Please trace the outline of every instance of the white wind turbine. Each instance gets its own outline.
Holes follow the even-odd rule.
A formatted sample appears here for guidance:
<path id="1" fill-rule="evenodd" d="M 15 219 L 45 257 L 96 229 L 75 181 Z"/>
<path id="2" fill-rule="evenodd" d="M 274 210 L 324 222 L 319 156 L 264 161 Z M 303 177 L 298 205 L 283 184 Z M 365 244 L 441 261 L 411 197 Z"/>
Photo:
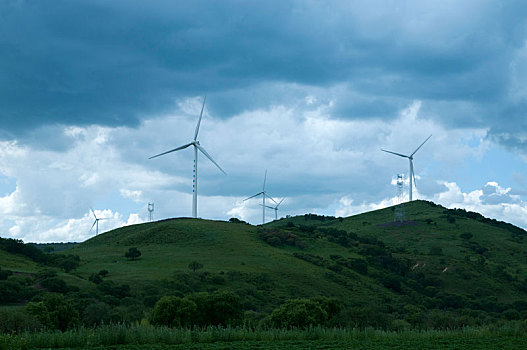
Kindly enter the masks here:
<path id="1" fill-rule="evenodd" d="M 192 215 L 193 218 L 197 218 L 197 201 L 198 179 L 198 150 L 208 158 L 213 164 L 217 166 L 219 170 L 226 174 L 225 172 L 214 160 L 200 144 L 197 139 L 200 125 L 205 104 L 206 100 L 205 96 L 203 103 L 201 111 L 198 122 L 196 127 L 194 136 L 193 140 L 189 143 L 171 150 L 158 154 L 149 158 L 152 159 L 166 154 L 184 149 L 190 146 L 194 146 L 194 158 L 193 181 L 193 192 Z"/>
<path id="2" fill-rule="evenodd" d="M 283 201 L 286 197 L 282 198 L 276 205 L 276 206 L 272 207 L 274 206 L 266 206 L 266 207 L 274 210 L 275 212 L 275 220 L 277 220 L 277 215 L 278 207 Z M 271 196 L 270 198 L 272 199 Z"/>
<path id="3" fill-rule="evenodd" d="M 262 195 L 262 208 L 263 212 L 262 213 L 262 224 L 265 224 L 265 207 L 266 209 L 265 200 L 266 196 L 268 196 L 272 201 L 276 203 L 276 202 L 270 195 L 269 197 L 267 193 L 265 190 L 266 179 L 267 169 L 265 172 L 264 178 L 263 187 L 262 191 L 252 196 L 245 199 L 243 200 L 245 201 L 258 196 L 261 195 Z"/>
<path id="4" fill-rule="evenodd" d="M 98 222 L 101 220 L 105 220 L 109 218 L 97 218 L 97 217 L 93 209 L 91 207 L 90 209 L 95 219 L 91 228 L 90 229 L 90 233 L 94 226 L 96 226 L 96 235 L 98 235 Z"/>
<path id="5" fill-rule="evenodd" d="M 409 180 L 410 178 L 409 185 L 409 201 L 412 201 L 413 184 L 416 184 L 415 179 L 413 164 L 413 157 L 418 150 L 429 140 L 432 135 L 430 135 L 414 152 L 409 155 L 406 155 L 386 150 L 382 149 L 381 150 L 385 152 L 393 154 L 404 158 L 408 158 L 409 160 Z"/>

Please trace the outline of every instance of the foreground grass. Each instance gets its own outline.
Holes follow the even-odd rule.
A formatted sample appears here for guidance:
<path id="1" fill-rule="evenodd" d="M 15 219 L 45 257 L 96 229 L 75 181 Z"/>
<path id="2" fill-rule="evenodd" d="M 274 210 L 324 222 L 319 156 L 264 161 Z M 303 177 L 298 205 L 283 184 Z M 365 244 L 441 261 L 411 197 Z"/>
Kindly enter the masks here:
<path id="1" fill-rule="evenodd" d="M 383 349 L 459 349 L 463 348 L 478 349 L 518 349 L 527 347 L 524 325 L 502 327 L 498 329 L 483 328 L 479 329 L 467 329 L 455 331 L 411 331 L 391 332 L 369 329 L 364 330 L 354 329 L 332 329 L 317 327 L 305 330 L 256 330 L 244 328 L 221 328 L 211 327 L 199 330 L 159 328 L 147 326 L 136 326 L 113 325 L 90 329 L 83 328 L 62 333 L 58 332 L 42 332 L 36 333 L 28 332 L 17 335 L 11 334 L 0 334 L 0 349 L 104 349 L 109 347 L 113 349 L 343 349 Z"/>

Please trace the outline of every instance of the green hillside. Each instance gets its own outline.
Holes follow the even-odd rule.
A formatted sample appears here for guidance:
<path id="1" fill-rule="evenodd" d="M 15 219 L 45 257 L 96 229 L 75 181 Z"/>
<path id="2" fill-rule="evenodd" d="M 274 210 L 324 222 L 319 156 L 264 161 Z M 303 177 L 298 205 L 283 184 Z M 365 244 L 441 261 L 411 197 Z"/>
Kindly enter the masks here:
<path id="1" fill-rule="evenodd" d="M 181 218 L 123 227 L 94 237 L 67 250 L 46 255 L 66 258 L 44 264 L 0 250 L 2 269 L 7 270 L 33 272 L 37 277 L 26 285 L 40 287 L 39 292 L 28 296 L 38 301 L 46 290 L 59 292 L 72 299 L 82 319 L 87 322 L 89 305 L 98 305 L 99 310 L 91 311 L 109 321 L 130 321 L 146 318 L 156 302 L 165 295 L 186 296 L 199 292 L 230 291 L 239 297 L 247 322 L 259 322 L 287 300 L 302 298 L 333 297 L 338 301 L 341 310 L 330 319 L 330 324 L 384 327 L 453 328 L 468 325 L 479 325 L 527 318 L 527 252 L 525 240 L 527 232 L 512 225 L 485 218 L 478 214 L 457 210 L 449 210 L 429 202 L 415 201 L 404 205 L 406 222 L 395 223 L 393 207 L 345 218 L 337 218 L 308 214 L 275 221 L 260 227 L 243 223 Z M 136 248 L 142 253 L 138 259 L 127 259 L 124 254 L 131 248 Z M 67 264 L 77 255 L 81 261 L 73 268 Z M 188 268 L 192 261 L 198 262 L 196 270 Z M 14 277 L 8 276 L 5 283 Z"/>

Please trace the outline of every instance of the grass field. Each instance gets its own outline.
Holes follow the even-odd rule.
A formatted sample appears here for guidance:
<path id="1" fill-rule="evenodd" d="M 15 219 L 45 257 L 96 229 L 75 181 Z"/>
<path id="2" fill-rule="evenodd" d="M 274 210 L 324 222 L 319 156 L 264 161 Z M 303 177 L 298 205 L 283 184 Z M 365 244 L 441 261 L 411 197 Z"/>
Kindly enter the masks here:
<path id="1" fill-rule="evenodd" d="M 11 335 L 0 335 L 0 349 L 31 349 L 38 348 L 61 349 L 424 349 L 521 349 L 527 346 L 523 327 L 490 330 L 486 329 L 468 329 L 457 331 L 416 331 L 388 332 L 371 330 L 314 328 L 307 330 L 254 330 L 239 328 L 210 328 L 202 330 L 174 329 L 146 327 L 105 326 L 92 330 L 82 329 L 60 333 L 25 333 L 17 336 Z"/>

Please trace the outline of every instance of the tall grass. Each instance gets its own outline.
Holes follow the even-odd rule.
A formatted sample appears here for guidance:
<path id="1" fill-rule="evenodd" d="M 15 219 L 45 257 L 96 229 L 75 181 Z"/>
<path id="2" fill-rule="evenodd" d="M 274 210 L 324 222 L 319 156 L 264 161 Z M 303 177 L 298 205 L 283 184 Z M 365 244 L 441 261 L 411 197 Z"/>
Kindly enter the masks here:
<path id="1" fill-rule="evenodd" d="M 201 329 L 174 329 L 161 327 L 145 326 L 107 325 L 93 329 L 81 328 L 64 332 L 27 332 L 19 334 L 0 334 L 0 349 L 69 348 L 86 348 L 102 346 L 163 344 L 170 345 L 200 343 L 250 341 L 274 342 L 285 341 L 317 341 L 351 343 L 366 341 L 370 343 L 401 342 L 435 342 L 441 340 L 446 341 L 450 339 L 463 340 L 472 340 L 480 338 L 499 338 L 516 337 L 523 338 L 525 333 L 525 326 L 521 322 L 516 325 L 510 325 L 500 328 L 480 328 L 476 329 L 468 328 L 460 330 L 446 331 L 435 330 L 429 331 L 422 331 L 408 330 L 398 332 L 369 329 L 349 329 L 314 327 L 306 329 L 256 329 L 243 327 L 233 328 L 209 327 Z"/>

